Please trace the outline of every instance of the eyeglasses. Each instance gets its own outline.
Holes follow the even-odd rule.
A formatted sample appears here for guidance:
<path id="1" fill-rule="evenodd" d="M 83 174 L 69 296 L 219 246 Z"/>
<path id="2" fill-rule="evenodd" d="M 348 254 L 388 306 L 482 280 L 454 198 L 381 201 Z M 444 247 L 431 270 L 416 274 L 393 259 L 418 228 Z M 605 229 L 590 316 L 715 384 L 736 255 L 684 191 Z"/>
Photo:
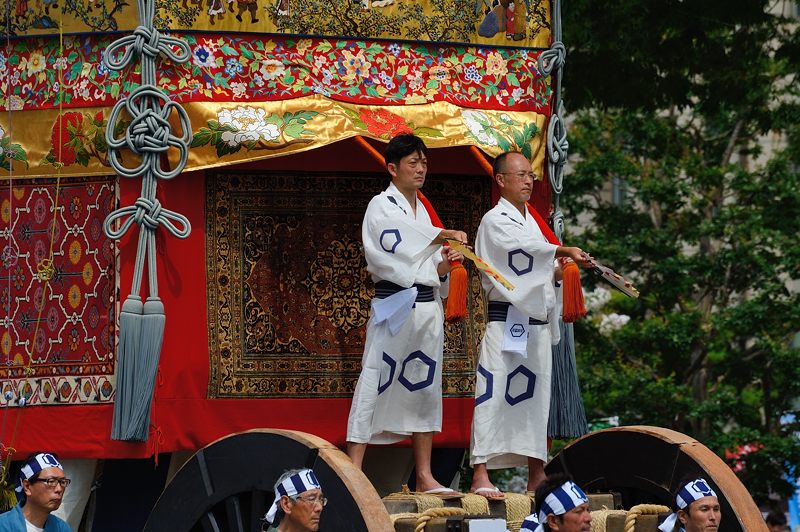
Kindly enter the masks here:
<path id="1" fill-rule="evenodd" d="M 328 499 L 321 495 L 309 496 L 305 497 L 298 495 L 293 498 L 293 500 L 298 501 L 302 501 L 310 505 L 320 504 L 323 508 L 328 504 Z"/>
<path id="2" fill-rule="evenodd" d="M 40 482 L 46 484 L 50 489 L 55 488 L 56 485 L 60 485 L 62 488 L 66 488 L 71 483 L 71 479 L 65 478 L 47 477 L 49 478 L 40 478 L 34 479 L 30 481 L 31 483 Z"/>
<path id="3" fill-rule="evenodd" d="M 534 180 L 536 180 L 536 174 L 532 172 L 527 172 L 522 171 L 518 172 L 511 173 L 505 172 L 497 172 L 501 175 L 514 175 L 517 179 L 521 180 L 527 178 Z"/>

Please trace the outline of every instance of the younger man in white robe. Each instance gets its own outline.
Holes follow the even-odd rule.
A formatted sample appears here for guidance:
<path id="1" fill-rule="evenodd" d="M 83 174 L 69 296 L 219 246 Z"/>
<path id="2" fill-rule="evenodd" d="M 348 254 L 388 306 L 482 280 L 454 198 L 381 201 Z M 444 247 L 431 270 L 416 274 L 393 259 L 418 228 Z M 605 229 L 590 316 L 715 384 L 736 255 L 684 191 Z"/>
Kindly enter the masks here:
<path id="1" fill-rule="evenodd" d="M 347 429 L 347 453 L 356 466 L 361 467 L 367 443 L 389 444 L 411 437 L 416 469 L 416 491 L 442 494 L 450 491 L 434 479 L 430 465 L 433 434 L 441 430 L 442 410 L 443 311 L 440 297 L 446 297 L 447 277 L 453 262 L 463 259 L 461 254 L 441 245 L 447 238 L 467 243 L 465 232 L 434 227 L 429 214 L 416 193 L 424 184 L 427 171 L 427 150 L 421 139 L 412 135 L 400 135 L 391 140 L 384 156 L 392 182 L 388 188 L 370 201 L 361 227 L 367 267 L 377 288 L 367 329 L 362 368 L 353 398 Z"/>
<path id="2" fill-rule="evenodd" d="M 488 304 L 488 321 L 478 360 L 470 461 L 474 469 L 471 491 L 489 498 L 502 498 L 503 494 L 490 483 L 487 470 L 529 465 L 528 490 L 532 491 L 544 477 L 543 465 L 547 455 L 547 428 L 549 411 L 552 357 L 551 344 L 558 343 L 558 321 L 560 313 L 556 274 L 560 277 L 560 270 L 556 265 L 556 258 L 568 258 L 585 267 L 588 263 L 586 255 L 578 247 L 565 247 L 549 242 L 527 208 L 534 178 L 530 163 L 522 153 L 510 152 L 497 157 L 493 170 L 502 197 L 496 206 L 483 217 L 476 238 L 476 253 L 496 268 L 516 288 L 510 291 L 488 276 L 481 277 Z"/>

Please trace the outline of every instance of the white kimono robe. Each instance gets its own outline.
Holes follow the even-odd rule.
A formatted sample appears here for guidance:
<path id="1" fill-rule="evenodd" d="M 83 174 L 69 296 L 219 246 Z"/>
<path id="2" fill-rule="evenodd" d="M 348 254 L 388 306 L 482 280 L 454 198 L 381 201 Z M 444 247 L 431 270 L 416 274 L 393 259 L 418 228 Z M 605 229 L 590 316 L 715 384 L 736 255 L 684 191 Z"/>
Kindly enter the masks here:
<path id="1" fill-rule="evenodd" d="M 370 201 L 362 224 L 362 236 L 368 271 L 376 283 L 384 279 L 408 289 L 414 284 L 434 287 L 434 302 L 416 302 L 403 326 L 392 335 L 387 322 L 376 323 L 374 307 L 367 328 L 362 367 L 354 395 L 348 421 L 347 442 L 392 444 L 408 437 L 415 432 L 436 432 L 441 430 L 442 414 L 442 397 L 441 384 L 443 349 L 443 313 L 441 298 L 448 285 L 441 282 L 436 268 L 442 260 L 441 246 L 430 244 L 442 230 L 433 226 L 426 210 L 420 201 L 416 200 L 416 217 L 404 196 L 393 184 Z"/>
<path id="2" fill-rule="evenodd" d="M 475 244 L 476 253 L 487 261 L 516 287 L 511 291 L 484 274 L 482 284 L 488 301 L 509 302 L 525 316 L 550 323 L 546 325 L 530 325 L 525 358 L 519 353 L 503 351 L 505 322 L 488 322 L 478 360 L 470 464 L 485 463 L 489 469 L 524 466 L 528 457 L 545 460 L 547 455 L 547 432 L 550 398 L 552 357 L 551 343 L 558 343 L 559 294 L 554 285 L 554 263 L 557 246 L 549 243 L 543 235 L 536 222 L 527 211 L 523 215 L 509 202 L 501 197 L 497 205 L 484 216 L 479 227 Z"/>

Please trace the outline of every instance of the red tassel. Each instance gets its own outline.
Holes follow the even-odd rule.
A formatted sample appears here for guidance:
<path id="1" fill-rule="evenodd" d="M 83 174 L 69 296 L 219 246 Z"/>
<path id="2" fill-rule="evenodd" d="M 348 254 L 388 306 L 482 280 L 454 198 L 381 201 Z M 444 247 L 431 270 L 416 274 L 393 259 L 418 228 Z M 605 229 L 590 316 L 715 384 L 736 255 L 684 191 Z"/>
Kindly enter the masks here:
<path id="1" fill-rule="evenodd" d="M 463 320 L 466 316 L 467 282 L 467 272 L 461 262 L 454 262 L 450 274 L 449 291 L 446 309 L 446 320 L 450 322 Z"/>
<path id="2" fill-rule="evenodd" d="M 563 322 L 568 323 L 574 322 L 586 315 L 583 293 L 580 281 L 580 271 L 578 266 L 573 262 L 568 262 L 563 268 Z"/>
<path id="3" fill-rule="evenodd" d="M 453 267 L 450 273 L 450 282 L 446 310 L 446 321 L 458 321 L 466 318 L 467 276 L 466 271 L 461 262 L 454 262 Z M 430 202 L 421 191 L 417 191 L 417 196 L 425 208 L 434 226 L 440 228 L 445 228 Z"/>

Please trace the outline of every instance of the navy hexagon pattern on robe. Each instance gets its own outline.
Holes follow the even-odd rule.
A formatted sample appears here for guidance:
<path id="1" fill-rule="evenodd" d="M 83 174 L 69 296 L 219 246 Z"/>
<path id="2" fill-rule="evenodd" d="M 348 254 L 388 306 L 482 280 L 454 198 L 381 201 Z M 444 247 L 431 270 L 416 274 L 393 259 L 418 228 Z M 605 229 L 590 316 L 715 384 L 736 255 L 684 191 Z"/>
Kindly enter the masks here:
<path id="1" fill-rule="evenodd" d="M 520 338 L 524 333 L 525 335 L 525 329 L 524 325 L 517 323 L 513 324 L 509 330 L 509 331 L 512 337 L 516 338 Z"/>
<path id="2" fill-rule="evenodd" d="M 532 398 L 535 390 L 536 376 L 531 370 L 524 366 L 520 365 L 508 375 L 507 380 L 505 398 L 509 405 L 515 405 L 525 400 Z M 514 396 L 511 395 L 512 386 L 525 387 L 521 392 Z"/>
<path id="3" fill-rule="evenodd" d="M 388 229 L 383 231 L 380 237 L 380 244 L 383 250 L 390 253 L 394 253 L 397 247 L 402 240 L 400 233 L 398 229 Z"/>
<path id="4" fill-rule="evenodd" d="M 475 399 L 475 405 L 476 407 L 491 398 L 493 394 L 493 374 L 489 371 L 479 364 L 477 370 L 477 378 L 479 382 L 482 376 L 485 381 L 485 389 L 483 393 Z M 476 381 L 476 389 L 478 388 L 478 384 Z"/>
<path id="5" fill-rule="evenodd" d="M 404 360 L 398 380 L 398 381 L 410 391 L 416 391 L 428 387 L 433 383 L 436 367 L 436 362 L 419 350 L 412 353 Z M 427 367 L 425 376 L 419 379 L 420 375 L 415 375 L 412 373 L 418 373 L 419 365 L 413 362 L 419 360 L 423 365 Z"/>
<path id="6" fill-rule="evenodd" d="M 508 267 L 519 276 L 526 274 L 532 271 L 534 258 L 528 253 L 521 249 L 519 249 L 508 252 Z"/>
<path id="7" fill-rule="evenodd" d="M 381 384 L 379 381 L 378 392 L 379 396 L 383 392 L 390 386 L 395 374 L 396 368 L 396 363 L 387 353 L 383 352 L 382 359 L 385 367 L 381 368 L 380 380 L 383 380 L 384 368 L 388 368 L 388 375 L 385 382 Z"/>

